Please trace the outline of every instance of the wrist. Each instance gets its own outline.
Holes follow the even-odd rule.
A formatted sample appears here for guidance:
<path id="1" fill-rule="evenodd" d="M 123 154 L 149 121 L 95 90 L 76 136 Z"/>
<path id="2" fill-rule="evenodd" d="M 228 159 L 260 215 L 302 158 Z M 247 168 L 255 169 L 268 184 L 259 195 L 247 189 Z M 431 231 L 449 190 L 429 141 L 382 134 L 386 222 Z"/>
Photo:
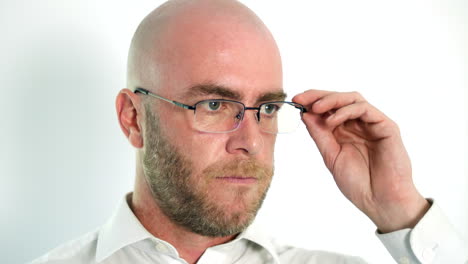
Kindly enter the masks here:
<path id="1" fill-rule="evenodd" d="M 371 220 L 376 224 L 379 233 L 388 233 L 399 230 L 407 228 L 414 228 L 418 222 L 422 219 L 429 209 L 431 205 L 424 197 L 420 196 L 418 198 L 410 202 L 405 202 L 394 204 L 387 206 L 381 210 L 377 217 Z"/>

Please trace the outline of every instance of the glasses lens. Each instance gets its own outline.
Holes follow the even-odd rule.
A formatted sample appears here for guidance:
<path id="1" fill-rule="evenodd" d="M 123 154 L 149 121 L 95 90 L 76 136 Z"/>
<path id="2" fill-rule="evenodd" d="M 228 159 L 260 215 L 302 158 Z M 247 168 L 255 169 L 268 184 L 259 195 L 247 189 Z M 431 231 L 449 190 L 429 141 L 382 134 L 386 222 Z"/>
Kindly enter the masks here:
<path id="1" fill-rule="evenodd" d="M 237 129 L 244 114 L 244 105 L 238 102 L 222 100 L 207 100 L 199 102 L 195 106 L 195 128 L 200 131 L 204 132 L 217 133 L 229 132 Z M 274 102 L 261 105 L 259 114 L 260 120 L 259 125 L 263 131 L 274 134 L 281 133 L 287 133 L 294 132 L 300 123 L 301 119 L 301 108 L 297 104 L 289 102 Z"/>
<path id="2" fill-rule="evenodd" d="M 293 103 L 287 102 L 276 102 L 274 103 L 270 103 L 262 104 L 260 108 L 260 125 L 262 129 L 266 132 L 271 133 L 287 133 L 294 132 L 300 124 L 301 118 L 301 108 L 295 107 L 299 106 Z"/>
<path id="3" fill-rule="evenodd" d="M 195 126 L 197 130 L 204 132 L 228 132 L 234 130 L 238 127 L 244 111 L 244 107 L 241 103 L 221 100 L 206 100 L 200 102 L 196 104 L 195 115 Z"/>

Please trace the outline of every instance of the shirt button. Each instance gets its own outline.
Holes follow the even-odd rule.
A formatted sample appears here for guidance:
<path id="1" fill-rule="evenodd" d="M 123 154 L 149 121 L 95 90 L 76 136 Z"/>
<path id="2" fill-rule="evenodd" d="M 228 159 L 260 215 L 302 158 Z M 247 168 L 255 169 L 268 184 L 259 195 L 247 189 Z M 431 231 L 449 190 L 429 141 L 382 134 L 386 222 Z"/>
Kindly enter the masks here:
<path id="1" fill-rule="evenodd" d="M 164 253 L 168 253 L 168 249 L 167 248 L 164 244 L 160 243 L 158 243 L 155 245 L 155 249 L 160 252 Z"/>
<path id="2" fill-rule="evenodd" d="M 401 257 L 398 262 L 400 264 L 410 264 L 410 262 L 408 258 L 406 257 Z"/>
<path id="3" fill-rule="evenodd" d="M 431 248 L 427 248 L 423 251 L 422 255 L 423 259 L 428 262 L 430 263 L 434 259 L 435 255 L 434 251 Z"/>
<path id="4" fill-rule="evenodd" d="M 424 249 L 422 253 L 422 258 L 429 263 L 431 263 L 434 259 L 436 255 L 436 253 L 435 252 L 438 247 L 438 244 L 435 243 L 435 244 L 431 246 Z"/>

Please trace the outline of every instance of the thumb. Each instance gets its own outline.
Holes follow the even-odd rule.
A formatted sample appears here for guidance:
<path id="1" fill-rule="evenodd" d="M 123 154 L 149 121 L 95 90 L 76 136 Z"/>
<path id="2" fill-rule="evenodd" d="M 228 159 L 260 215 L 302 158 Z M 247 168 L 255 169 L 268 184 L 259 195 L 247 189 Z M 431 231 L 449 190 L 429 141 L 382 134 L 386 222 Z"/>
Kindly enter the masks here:
<path id="1" fill-rule="evenodd" d="M 340 150 L 340 146 L 337 141 L 333 133 L 332 129 L 326 125 L 325 121 L 321 115 L 316 114 L 309 112 L 303 114 L 303 118 L 302 119 L 310 135 L 314 141 L 317 146 L 328 169 L 331 171 L 334 163 L 335 158 L 337 154 Z"/>

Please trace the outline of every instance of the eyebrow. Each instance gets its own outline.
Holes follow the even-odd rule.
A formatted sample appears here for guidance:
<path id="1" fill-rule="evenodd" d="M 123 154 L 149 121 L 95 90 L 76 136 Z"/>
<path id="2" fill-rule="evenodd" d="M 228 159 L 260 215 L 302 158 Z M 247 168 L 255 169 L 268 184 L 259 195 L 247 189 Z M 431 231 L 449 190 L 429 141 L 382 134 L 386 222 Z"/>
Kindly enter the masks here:
<path id="1" fill-rule="evenodd" d="M 198 84 L 189 88 L 184 97 L 192 97 L 212 95 L 216 95 L 220 96 L 224 98 L 241 101 L 243 97 L 240 93 L 229 88 L 221 85 L 213 84 L 209 83 L 207 84 Z M 271 92 L 267 92 L 260 95 L 256 101 L 257 104 L 262 102 L 273 101 L 283 101 L 288 96 L 281 90 Z"/>
<path id="2" fill-rule="evenodd" d="M 287 94 L 282 91 L 277 91 L 275 92 L 268 92 L 263 94 L 258 98 L 256 102 L 257 104 L 262 102 L 277 101 L 283 101 L 286 99 L 287 95 Z"/>
<path id="3" fill-rule="evenodd" d="M 196 85 L 191 87 L 185 94 L 186 97 L 193 97 L 211 95 L 216 95 L 227 98 L 235 100 L 241 100 L 242 98 L 243 97 L 239 93 L 228 88 L 220 85 L 212 84 L 198 84 Z"/>

